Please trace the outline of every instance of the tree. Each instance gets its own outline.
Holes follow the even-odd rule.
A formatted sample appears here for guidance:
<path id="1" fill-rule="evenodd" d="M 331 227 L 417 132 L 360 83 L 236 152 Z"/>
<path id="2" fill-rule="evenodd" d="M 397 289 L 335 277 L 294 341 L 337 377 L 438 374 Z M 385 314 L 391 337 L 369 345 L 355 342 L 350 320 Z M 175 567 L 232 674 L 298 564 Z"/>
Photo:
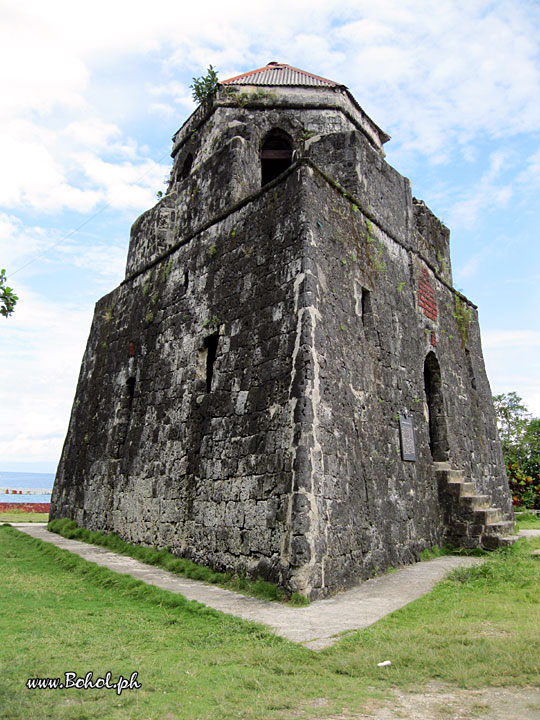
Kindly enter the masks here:
<path id="1" fill-rule="evenodd" d="M 533 418 L 529 423 L 524 434 L 523 441 L 524 457 L 522 462 L 522 466 L 525 473 L 532 476 L 540 477 L 540 418 Z"/>
<path id="2" fill-rule="evenodd" d="M 210 65 L 206 75 L 198 78 L 193 77 L 193 84 L 190 86 L 194 100 L 202 104 L 208 101 L 216 94 L 219 84 L 218 76 L 212 65 Z"/>
<path id="3" fill-rule="evenodd" d="M 7 318 L 13 311 L 19 297 L 14 293 L 13 289 L 9 287 L 5 284 L 7 280 L 5 268 L 0 271 L 0 315 L 1 315 Z"/>
<path id="4" fill-rule="evenodd" d="M 532 508 L 540 509 L 540 418 L 532 418 L 522 400 L 515 392 L 501 394 L 493 397 L 500 438 L 508 474 L 509 483 L 512 493 L 514 504 Z"/>
<path id="5" fill-rule="evenodd" d="M 523 403 L 523 401 L 514 391 L 506 394 L 500 394 L 493 397 L 493 401 L 496 415 L 500 439 L 503 447 L 518 444 L 521 440 L 530 417 L 526 407 Z"/>

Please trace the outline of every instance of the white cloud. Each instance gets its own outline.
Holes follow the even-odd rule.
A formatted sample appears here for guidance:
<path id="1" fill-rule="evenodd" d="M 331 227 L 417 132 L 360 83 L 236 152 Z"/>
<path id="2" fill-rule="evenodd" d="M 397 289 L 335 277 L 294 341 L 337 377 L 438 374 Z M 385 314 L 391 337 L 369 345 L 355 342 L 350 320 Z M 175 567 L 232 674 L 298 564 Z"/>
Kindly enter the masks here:
<path id="1" fill-rule="evenodd" d="M 527 166 L 519 175 L 516 182 L 519 184 L 520 188 L 526 191 L 532 188 L 534 192 L 537 192 L 540 185 L 540 150 L 538 150 L 527 159 Z"/>
<path id="2" fill-rule="evenodd" d="M 111 284 L 111 277 L 115 280 L 121 279 L 124 273 L 126 261 L 126 245 L 101 244 L 89 246 L 84 246 L 79 243 L 66 241 L 57 248 L 55 253 L 57 260 L 67 266 L 89 269 L 93 274 L 101 277 L 105 283 Z"/>
<path id="3" fill-rule="evenodd" d="M 164 103 L 151 103 L 148 107 L 149 112 L 155 115 L 160 116 L 167 119 L 171 119 L 177 115 L 177 109 L 172 105 Z"/>
<path id="4" fill-rule="evenodd" d="M 176 81 L 172 81 L 167 83 L 153 86 L 148 83 L 147 91 L 150 95 L 159 98 L 163 101 L 152 103 L 149 107 L 151 112 L 164 115 L 168 117 L 178 113 L 178 108 L 174 108 L 175 105 L 190 113 L 195 109 L 196 104 L 193 98 L 191 89 L 185 85 Z"/>
<path id="5" fill-rule="evenodd" d="M 18 279 L 13 279 L 13 273 L 30 264 L 30 270 L 26 270 L 24 277 L 49 274 L 60 271 L 69 272 L 69 269 L 78 268 L 91 270 L 94 281 L 100 285 L 104 283 L 111 284 L 111 279 L 118 281 L 124 275 L 127 239 L 121 243 L 110 241 L 106 243 L 60 233 L 59 228 L 54 230 L 37 227 L 25 227 L 24 223 L 16 216 L 0 213 L 0 255 L 2 266 L 6 268 L 9 285 L 14 285 L 18 295 L 22 298 L 23 292 L 20 288 Z M 19 316 L 19 304 L 16 309 Z"/>
<path id="6" fill-rule="evenodd" d="M 90 153 L 82 153 L 77 156 L 81 168 L 93 184 L 101 188 L 101 193 L 108 205 L 118 208 L 130 208 L 135 209 L 146 208 L 156 203 L 156 191 L 162 189 L 170 169 L 168 165 L 161 165 L 151 160 L 147 160 L 137 165 L 128 162 L 120 163 L 107 162 Z"/>
<path id="7" fill-rule="evenodd" d="M 463 198 L 458 200 L 450 209 L 451 225 L 469 225 L 475 222 L 479 215 L 489 209 L 505 207 L 513 197 L 514 193 L 513 183 L 501 182 L 500 176 L 510 162 L 506 152 L 498 150 L 491 154 L 488 167 L 480 179 L 472 189 L 468 188 Z"/>
<path id="8" fill-rule="evenodd" d="M 540 7 L 530 0 L 386 0 L 383 4 L 367 0 L 279 0 L 271 4 L 208 1 L 205 6 L 162 0 L 158 9 L 141 0 L 99 0 L 83 4 L 67 0 L 23 0 L 4 4 L 0 9 L 0 155 L 2 162 L 0 181 L 0 236 L 2 265 L 15 268 L 58 242 L 45 256 L 49 268 L 92 269 L 100 282 L 109 283 L 124 267 L 123 247 L 105 237 L 90 244 L 67 236 L 73 217 L 63 226 L 60 215 L 52 217 L 52 232 L 38 213 L 80 212 L 87 216 L 104 206 L 138 212 L 152 205 L 170 167 L 150 155 L 140 137 L 178 115 L 180 123 L 194 106 L 189 85 L 192 75 L 201 75 L 211 62 L 224 78 L 278 59 L 346 84 L 374 121 L 394 136 L 392 153 L 446 164 L 459 154 L 469 162 L 479 161 L 479 141 L 507 138 L 540 128 L 537 99 L 540 95 L 539 39 Z M 13 417 L 2 421 L 0 456 L 57 458 L 67 422 L 82 351 L 90 323 L 91 309 L 63 304 L 21 282 L 30 276 L 22 273 L 16 287 L 21 299 L 14 316 L 2 324 L 3 407 L 11 407 Z M 534 152 L 525 168 L 521 159 L 495 152 L 479 182 L 472 180 L 466 194 L 447 189 L 454 220 L 467 224 L 493 208 L 507 206 L 523 190 L 540 185 L 540 153 Z M 495 335 L 488 332 L 483 336 L 491 377 L 502 391 L 516 389 L 531 405 L 540 395 L 534 361 L 523 371 L 523 359 L 538 356 L 537 332 Z M 485 255 L 481 249 L 460 269 L 463 277 L 475 275 Z"/>
<path id="9" fill-rule="evenodd" d="M 119 127 L 113 123 L 105 122 L 96 117 L 92 119 L 80 120 L 72 122 L 65 128 L 64 134 L 82 146 L 90 147 L 105 148 L 109 146 L 111 140 L 121 136 L 121 131 Z"/>
<path id="10" fill-rule="evenodd" d="M 473 277 L 477 272 L 483 257 L 485 253 L 478 253 L 472 257 L 460 268 L 458 270 L 456 274 L 457 278 L 462 280 L 468 278 Z"/>
<path id="11" fill-rule="evenodd" d="M 377 113 L 376 121 L 398 138 L 407 150 L 438 156 L 457 142 L 466 144 L 484 133 L 497 138 L 540 128 L 536 99 L 540 90 L 540 73 L 537 61 L 539 40 L 532 30 L 539 18 L 539 6 L 529 3 L 499 2 L 494 6 L 486 2 L 400 2 L 393 0 L 383 4 L 359 3 L 364 19 L 338 28 L 335 35 L 345 43 L 349 77 L 356 77 L 353 88 L 361 105 L 365 96 Z M 370 26 L 374 29 L 371 38 L 364 28 Z"/>
<path id="12" fill-rule="evenodd" d="M 540 331 L 524 329 L 525 330 L 485 330 L 482 334 L 482 340 L 484 349 L 488 348 L 514 350 L 514 349 L 520 352 L 525 349 L 534 352 L 534 348 L 540 348 Z"/>
<path id="13" fill-rule="evenodd" d="M 34 206 L 42 206 L 46 208 L 50 205 L 51 190 L 55 188 L 66 190 L 63 175 L 55 159 L 44 141 L 38 142 L 32 140 L 32 136 L 25 138 L 19 137 L 14 133 L 10 135 L 0 134 L 0 150 L 4 171 L 0 176 L 0 203 L 5 207 L 13 207 L 28 200 Z"/>
<path id="14" fill-rule="evenodd" d="M 26 226 L 18 216 L 0 212 L 0 246 L 2 267 L 8 268 L 8 280 L 9 273 L 40 253 L 52 242 L 44 229 L 39 227 Z"/>
<path id="15" fill-rule="evenodd" d="M 505 393 L 515 391 L 523 399 L 530 412 L 536 417 L 540 417 L 540 331 L 527 329 L 519 330 L 486 330 L 482 331 L 482 342 L 486 367 L 493 394 Z"/>
<path id="16" fill-rule="evenodd" d="M 163 0 L 158 14 L 148 3 L 98 0 L 90 5 L 54 0 L 44 4 L 29 0 L 5 10 L 0 53 L 0 86 L 4 100 L 0 114 L 0 155 L 3 160 L 0 202 L 6 209 L 25 205 L 50 212 L 64 207 L 88 213 L 105 197 L 117 206 L 129 197 L 123 190 L 87 188 L 72 160 L 92 148 L 96 158 L 85 167 L 118 162 L 117 176 L 123 172 L 122 161 L 130 158 L 136 166 L 144 161 L 136 142 L 126 138 L 116 122 L 111 122 L 115 107 L 132 106 L 139 80 L 136 72 L 123 87 L 118 84 L 109 119 L 90 101 L 93 79 L 104 67 L 154 52 L 170 75 L 182 67 L 199 73 L 212 62 L 224 77 L 246 68 L 246 61 L 261 65 L 271 59 L 285 60 L 349 84 L 361 102 L 375 111 L 374 120 L 395 135 L 403 151 L 425 153 L 436 163 L 446 162 L 457 142 L 468 153 L 467 147 L 481 132 L 501 136 L 540 127 L 535 99 L 540 93 L 540 74 L 536 60 L 539 45 L 532 31 L 538 10 L 531 4 L 474 2 L 423 1 L 420 12 L 417 0 L 390 0 L 386 3 L 301 1 L 292 4 L 281 0 L 271 6 L 210 2 L 203 8 Z M 160 99 L 140 104 L 138 112 L 173 118 L 175 106 L 187 112 L 194 107 L 187 84 L 172 78 L 153 87 L 142 80 L 144 92 Z M 474 217 L 484 206 L 479 193 L 456 209 L 464 219 Z M 512 192 L 504 187 L 496 189 L 495 203 L 507 202 Z M 130 208 L 146 196 L 142 188 L 132 188 Z"/>
<path id="17" fill-rule="evenodd" d="M 487 209 L 506 207 L 513 196 L 513 188 L 509 185 L 498 186 L 490 182 L 481 181 L 471 195 L 465 199 L 458 201 L 450 210 L 451 224 L 455 225 L 459 224 L 468 225 L 475 222 L 480 214 L 484 213 Z"/>
<path id="18" fill-rule="evenodd" d="M 50 22 L 44 26 L 37 15 L 37 7 L 29 3 L 12 4 L 8 7 L 5 3 L 0 10 L 1 17 L 0 28 L 0 86 L 2 94 L 0 117 L 9 117 L 32 109 L 40 113 L 46 113 L 57 104 L 73 108 L 85 107 L 83 94 L 87 86 L 88 72 L 83 61 L 74 53 L 67 54 L 65 46 L 54 27 L 54 9 Z"/>
<path id="19" fill-rule="evenodd" d="M 18 286 L 20 299 L 15 314 L 1 327 L 3 351 L 0 358 L 0 371 L 2 378 L 0 402 L 4 412 L 0 413 L 0 456 L 3 462 L 28 460 L 34 458 L 45 460 L 58 460 L 66 430 L 77 377 L 91 317 L 91 307 L 84 308 L 62 305 L 35 293 L 29 286 Z"/>
<path id="20" fill-rule="evenodd" d="M 85 9 L 78 4 L 51 1 L 46 7 L 28 0 L 20 4 L 1 8 L 0 39 L 0 156 L 2 160 L 0 179 L 0 207 L 11 209 L 29 208 L 43 212 L 57 212 L 66 209 L 89 214 L 103 201 L 131 208 L 148 203 L 149 195 L 146 179 L 139 185 L 139 176 L 148 175 L 149 165 L 142 148 L 109 119 L 100 115 L 90 102 L 92 74 L 89 59 L 98 63 L 96 53 L 106 39 L 108 49 L 127 50 L 126 41 L 130 32 L 117 33 L 107 29 L 116 4 L 96 3 L 84 19 Z M 119 165 L 118 175 L 125 174 L 125 161 L 130 160 L 134 169 L 130 182 L 131 194 L 109 182 L 89 184 L 82 167 L 77 166 L 78 152 L 86 152 L 87 166 L 92 165 L 87 158 L 92 152 L 96 162 Z M 140 16 L 137 31 L 132 38 L 134 52 L 144 46 L 143 33 L 146 22 Z M 146 47 L 150 49 L 156 46 L 157 40 L 154 36 Z M 147 8 L 145 15 L 157 14 Z M 122 90 L 116 100 L 121 103 Z M 94 24 L 97 32 L 89 32 Z"/>
<path id="21" fill-rule="evenodd" d="M 0 175 L 0 208 L 31 208 L 44 212 L 55 212 L 67 209 L 87 214 L 95 210 L 99 204 L 106 203 L 119 208 L 141 208 L 150 205 L 169 168 L 144 157 L 135 141 L 130 138 L 121 138 L 121 131 L 117 126 L 94 118 L 84 121 L 74 121 L 57 133 L 27 121 L 11 123 L 9 134 L 0 134 L 0 153 L 3 171 Z"/>

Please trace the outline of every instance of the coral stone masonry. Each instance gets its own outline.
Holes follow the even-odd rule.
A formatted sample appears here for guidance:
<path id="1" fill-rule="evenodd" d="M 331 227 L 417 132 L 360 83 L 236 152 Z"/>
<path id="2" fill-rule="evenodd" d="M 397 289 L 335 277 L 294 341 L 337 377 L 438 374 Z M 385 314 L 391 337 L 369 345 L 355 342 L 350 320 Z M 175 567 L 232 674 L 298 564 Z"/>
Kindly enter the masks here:
<path id="1" fill-rule="evenodd" d="M 272 64 L 221 83 L 214 98 L 199 107 L 174 136 L 171 178 L 165 197 L 133 223 L 124 282 L 97 303 L 51 503 L 51 518 L 69 517 L 88 528 L 116 532 L 127 541 L 170 548 L 176 554 L 217 569 L 260 576 L 314 599 L 347 587 L 389 567 L 418 560 L 421 550 L 448 542 L 469 547 L 495 547 L 504 542 L 514 518 L 482 354 L 476 307 L 452 287 L 448 229 L 411 193 L 409 181 L 385 162 L 382 147 L 389 138 L 364 112 L 344 86 L 283 64 Z"/>

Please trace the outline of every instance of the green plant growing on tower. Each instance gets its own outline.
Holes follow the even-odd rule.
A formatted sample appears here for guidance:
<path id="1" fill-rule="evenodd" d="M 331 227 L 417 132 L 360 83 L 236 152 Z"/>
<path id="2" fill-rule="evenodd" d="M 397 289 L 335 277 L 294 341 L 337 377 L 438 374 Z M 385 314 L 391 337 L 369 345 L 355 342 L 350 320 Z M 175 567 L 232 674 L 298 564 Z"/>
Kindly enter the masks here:
<path id="1" fill-rule="evenodd" d="M 152 288 L 153 280 L 153 269 L 151 269 L 148 274 L 148 276 L 142 287 L 142 292 L 144 297 L 148 296 Z"/>
<path id="2" fill-rule="evenodd" d="M 368 219 L 366 221 L 366 236 L 367 242 L 371 244 L 376 242 L 376 240 L 373 235 L 373 226 L 372 222 Z"/>
<path id="3" fill-rule="evenodd" d="M 201 327 L 206 328 L 210 326 L 219 326 L 220 322 L 219 318 L 215 315 L 213 315 L 206 318 L 203 322 Z"/>
<path id="4" fill-rule="evenodd" d="M 468 335 L 469 327 L 473 317 L 473 310 L 469 307 L 461 299 L 458 295 L 455 295 L 455 310 L 453 314 L 459 329 L 462 341 L 462 347 L 465 348 L 468 340 Z"/>
<path id="5" fill-rule="evenodd" d="M 173 263 L 172 258 L 166 263 L 162 263 L 159 273 L 159 278 L 162 282 L 166 282 L 169 278 L 172 269 Z"/>
<path id="6" fill-rule="evenodd" d="M 386 272 L 386 263 L 384 259 L 384 245 L 381 240 L 376 245 L 375 251 L 368 254 L 370 260 L 373 268 L 377 272 Z"/>
<path id="7" fill-rule="evenodd" d="M 276 94 L 261 90 L 257 91 L 247 92 L 241 92 L 234 97 L 235 104 L 239 107 L 245 107 L 248 103 L 259 100 L 264 99 L 275 99 L 277 98 Z"/>
<path id="8" fill-rule="evenodd" d="M 219 84 L 218 76 L 216 70 L 210 64 L 206 75 L 197 78 L 193 77 L 193 82 L 191 86 L 193 99 L 201 104 L 206 103 L 214 97 L 217 91 Z"/>

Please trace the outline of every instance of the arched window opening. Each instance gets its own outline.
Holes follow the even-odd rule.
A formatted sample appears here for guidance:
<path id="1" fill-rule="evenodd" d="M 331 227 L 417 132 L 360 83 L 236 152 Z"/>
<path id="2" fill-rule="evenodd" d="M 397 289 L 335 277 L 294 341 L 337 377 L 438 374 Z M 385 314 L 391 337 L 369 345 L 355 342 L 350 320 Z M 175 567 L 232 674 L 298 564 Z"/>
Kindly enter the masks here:
<path id="1" fill-rule="evenodd" d="M 186 157 L 182 166 L 181 172 L 180 173 L 179 180 L 185 179 L 190 173 L 193 162 L 193 156 L 190 152 Z"/>
<path id="2" fill-rule="evenodd" d="M 261 185 L 265 185 L 277 177 L 291 165 L 292 157 L 292 145 L 286 134 L 281 131 L 272 131 L 266 139 L 262 147 L 261 154 Z"/>
<path id="3" fill-rule="evenodd" d="M 427 417 L 429 425 L 429 440 L 431 453 L 433 461 L 438 462 L 443 462 L 447 460 L 449 456 L 449 449 L 447 437 L 446 422 L 442 389 L 442 383 L 439 363 L 434 353 L 430 352 L 426 358 L 424 366 L 424 382 L 427 410 Z"/>

